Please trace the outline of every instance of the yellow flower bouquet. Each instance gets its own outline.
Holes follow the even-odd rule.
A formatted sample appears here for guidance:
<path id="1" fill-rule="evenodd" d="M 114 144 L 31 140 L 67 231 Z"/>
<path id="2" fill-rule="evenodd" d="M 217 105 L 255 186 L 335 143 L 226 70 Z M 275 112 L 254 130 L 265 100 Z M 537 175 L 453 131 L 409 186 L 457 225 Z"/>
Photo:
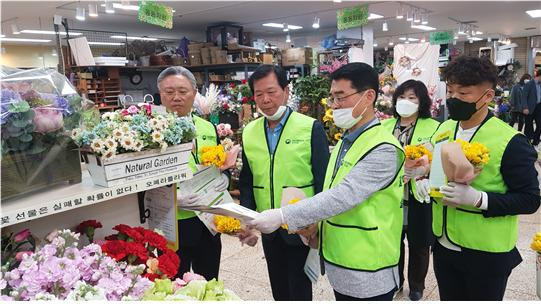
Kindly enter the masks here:
<path id="1" fill-rule="evenodd" d="M 220 233 L 232 235 L 239 233 L 241 230 L 241 224 L 240 220 L 231 217 L 219 215 L 215 215 L 214 218 L 214 223 L 216 230 Z"/>
<path id="2" fill-rule="evenodd" d="M 539 254 L 541 254 L 541 232 L 537 232 L 534 236 L 532 240 L 532 242 L 530 248 L 537 252 Z"/>
<path id="3" fill-rule="evenodd" d="M 205 146 L 200 149 L 201 159 L 201 163 L 206 166 L 210 166 L 213 165 L 217 167 L 222 171 L 231 168 L 235 166 L 236 161 L 238 154 L 240 150 L 240 145 L 234 145 L 226 150 L 223 144 L 213 146 Z"/>
<path id="4" fill-rule="evenodd" d="M 484 145 L 478 142 L 467 142 L 459 139 L 453 142 L 442 145 L 442 164 L 444 172 L 449 182 L 451 181 L 464 184 L 470 184 L 477 176 L 481 172 L 484 165 L 487 164 L 490 158 L 489 153 L 489 149 Z"/>

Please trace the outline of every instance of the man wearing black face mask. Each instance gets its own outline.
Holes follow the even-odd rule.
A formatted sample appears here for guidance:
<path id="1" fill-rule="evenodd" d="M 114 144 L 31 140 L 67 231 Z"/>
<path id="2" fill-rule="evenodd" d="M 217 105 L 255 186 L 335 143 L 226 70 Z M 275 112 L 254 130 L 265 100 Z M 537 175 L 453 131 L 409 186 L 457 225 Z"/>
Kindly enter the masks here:
<path id="1" fill-rule="evenodd" d="M 478 176 L 468 185 L 451 182 L 446 186 L 440 187 L 440 192 L 444 195 L 443 199 L 436 199 L 433 205 L 433 231 L 437 239 L 433 252 L 434 269 L 437 281 L 441 300 L 502 300 L 510 273 L 522 260 L 516 246 L 518 234 L 518 214 L 532 214 L 539 208 L 540 200 L 537 173 L 534 164 L 537 158 L 537 154 L 526 138 L 508 125 L 488 112 L 488 104 L 494 96 L 497 74 L 497 69 L 489 60 L 473 57 L 462 56 L 451 62 L 444 71 L 444 78 L 447 83 L 447 104 L 451 120 L 442 123 L 432 138 L 449 137 L 450 142 L 456 139 L 482 143 L 490 150 L 490 159 Z"/>

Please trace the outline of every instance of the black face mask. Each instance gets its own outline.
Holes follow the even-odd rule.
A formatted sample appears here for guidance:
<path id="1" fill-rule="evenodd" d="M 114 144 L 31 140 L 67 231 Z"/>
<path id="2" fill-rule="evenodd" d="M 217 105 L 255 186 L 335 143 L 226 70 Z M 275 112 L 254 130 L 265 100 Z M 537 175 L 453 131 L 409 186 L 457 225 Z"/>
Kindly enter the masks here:
<path id="1" fill-rule="evenodd" d="M 458 98 L 450 98 L 446 100 L 446 102 L 449 112 L 449 116 L 452 120 L 461 121 L 465 121 L 470 119 L 477 111 L 476 106 L 480 99 L 484 97 L 488 90 L 487 90 L 473 103 L 469 103 L 462 100 Z"/>

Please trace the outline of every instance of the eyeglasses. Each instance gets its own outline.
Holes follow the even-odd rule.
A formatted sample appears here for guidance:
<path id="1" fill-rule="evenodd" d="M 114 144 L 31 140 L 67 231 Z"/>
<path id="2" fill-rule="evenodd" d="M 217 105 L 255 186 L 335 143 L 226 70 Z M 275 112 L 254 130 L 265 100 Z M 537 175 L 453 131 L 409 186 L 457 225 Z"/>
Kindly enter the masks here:
<path id="1" fill-rule="evenodd" d="M 357 91 L 355 92 L 345 96 L 339 97 L 333 97 L 332 95 L 327 98 L 328 104 L 331 105 L 337 103 L 341 103 L 349 97 L 362 92 L 364 91 Z"/>

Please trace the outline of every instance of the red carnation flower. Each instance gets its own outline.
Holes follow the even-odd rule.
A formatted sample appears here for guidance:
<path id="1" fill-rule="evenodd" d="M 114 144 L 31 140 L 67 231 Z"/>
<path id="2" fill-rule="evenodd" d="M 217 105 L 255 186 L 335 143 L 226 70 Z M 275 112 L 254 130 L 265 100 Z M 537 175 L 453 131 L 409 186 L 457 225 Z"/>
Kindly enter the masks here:
<path id="1" fill-rule="evenodd" d="M 169 249 L 168 249 L 159 257 L 158 258 L 159 263 L 158 266 L 160 271 L 167 276 L 167 277 L 172 278 L 177 274 L 178 268 L 180 264 L 180 260 L 176 253 L 173 251 Z"/>
<path id="2" fill-rule="evenodd" d="M 153 231 L 147 230 L 144 233 L 144 241 L 147 242 L 151 246 L 163 251 L 166 249 L 167 244 L 167 240 L 161 235 Z"/>
<path id="3" fill-rule="evenodd" d="M 229 104 L 225 103 L 223 105 L 224 110 L 228 110 L 229 108 Z"/>
<path id="4" fill-rule="evenodd" d="M 153 282 L 156 280 L 154 279 L 160 279 L 161 277 L 160 275 L 153 273 L 145 273 L 143 276 Z"/>
<path id="5" fill-rule="evenodd" d="M 230 88 L 235 88 L 236 84 L 235 86 L 235 83 L 230 83 Z"/>
<path id="6" fill-rule="evenodd" d="M 119 233 L 123 234 L 128 237 L 131 238 L 136 241 L 142 241 L 143 239 L 143 234 L 137 229 L 135 229 L 127 225 L 123 224 L 120 224 L 113 227 L 113 230 L 115 230 L 119 231 Z"/>
<path id="7" fill-rule="evenodd" d="M 121 261 L 123 259 L 127 256 L 126 248 L 127 242 L 120 240 L 111 240 L 113 241 L 108 241 L 104 244 L 101 246 L 102 250 L 103 253 L 117 261 Z"/>
<path id="8" fill-rule="evenodd" d="M 126 252 L 130 255 L 131 255 L 140 260 L 140 262 L 146 262 L 148 258 L 148 254 L 147 250 L 141 243 L 133 242 L 126 242 Z"/>
<path id="9" fill-rule="evenodd" d="M 92 244 L 94 235 L 95 229 L 103 227 L 101 223 L 95 220 L 88 220 L 82 222 L 76 227 L 76 231 L 82 234 L 84 234 L 88 237 L 90 244 L 91 242 Z"/>
<path id="10" fill-rule="evenodd" d="M 242 103 L 245 104 L 248 102 L 248 98 L 247 97 L 243 97 L 242 99 Z"/>
<path id="11" fill-rule="evenodd" d="M 246 84 L 247 82 L 246 78 L 245 80 L 244 78 L 241 82 L 242 84 Z"/>

